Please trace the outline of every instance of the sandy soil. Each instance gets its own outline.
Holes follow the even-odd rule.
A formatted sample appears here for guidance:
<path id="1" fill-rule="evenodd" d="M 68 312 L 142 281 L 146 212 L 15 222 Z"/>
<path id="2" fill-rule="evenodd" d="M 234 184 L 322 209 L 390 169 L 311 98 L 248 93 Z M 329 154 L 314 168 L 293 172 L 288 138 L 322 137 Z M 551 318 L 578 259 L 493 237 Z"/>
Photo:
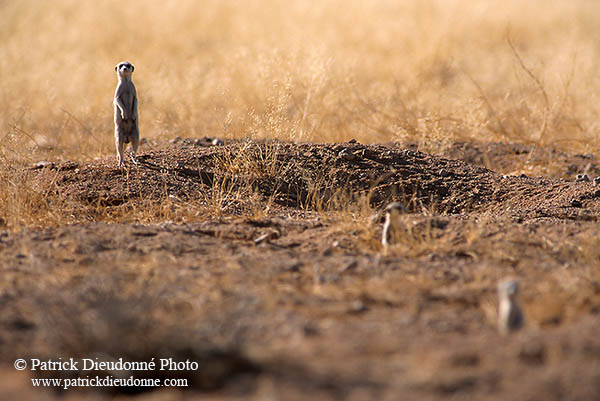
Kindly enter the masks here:
<path id="1" fill-rule="evenodd" d="M 592 180 L 600 171 L 595 155 L 570 155 L 549 149 L 507 144 L 456 143 L 437 156 L 419 152 L 412 146 L 349 143 L 325 145 L 272 142 L 239 142 L 209 147 L 210 140 L 181 139 L 167 143 L 146 143 L 139 167 L 117 170 L 113 158 L 86 163 L 67 162 L 45 163 L 23 169 L 23 177 L 38 186 L 40 193 L 59 194 L 72 202 L 74 225 L 0 233 L 0 399 L 175 399 L 464 400 L 600 400 L 600 227 L 600 188 Z M 17 358 L 56 359 L 60 357 L 141 360 L 156 358 L 199 361 L 199 371 L 134 372 L 136 377 L 187 378 L 190 387 L 147 391 L 130 388 L 54 391 L 31 387 L 32 371 L 16 372 L 12 362 Z M 521 331 L 503 337 L 496 330 L 497 282 L 507 276 L 519 278 L 526 325 Z M 121 210 L 125 208 L 190 208 L 198 217 L 186 223 L 166 220 L 155 224 L 97 222 L 92 211 Z M 392 201 L 402 202 L 408 210 L 395 221 L 401 235 L 390 249 L 380 247 L 381 223 L 364 212 L 379 210 Z M 41 377 L 92 376 L 90 372 L 42 372 Z M 575 182 L 575 174 L 588 172 L 592 182 Z"/>

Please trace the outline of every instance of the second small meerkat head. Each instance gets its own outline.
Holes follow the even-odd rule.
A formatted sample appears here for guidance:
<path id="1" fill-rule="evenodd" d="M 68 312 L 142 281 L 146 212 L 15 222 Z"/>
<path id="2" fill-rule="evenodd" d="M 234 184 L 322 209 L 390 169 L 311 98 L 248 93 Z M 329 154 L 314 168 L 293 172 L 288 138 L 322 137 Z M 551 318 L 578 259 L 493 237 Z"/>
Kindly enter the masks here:
<path id="1" fill-rule="evenodd" d="M 407 210 L 402 203 L 398 202 L 394 202 L 389 204 L 383 209 L 379 211 L 370 218 L 370 222 L 375 224 L 384 222 L 385 219 L 392 214 L 398 214 L 403 213 Z"/>
<path id="2" fill-rule="evenodd" d="M 117 73 L 119 77 L 123 77 L 130 78 L 134 70 L 134 65 L 126 61 L 124 61 L 116 65 L 115 70 Z"/>
<path id="3" fill-rule="evenodd" d="M 518 296 L 519 290 L 519 285 L 517 280 L 512 279 L 508 279 L 499 283 L 498 288 L 498 294 L 501 299 L 507 299 L 514 300 Z"/>
<path id="4" fill-rule="evenodd" d="M 385 213 L 403 213 L 405 212 L 405 208 L 403 204 L 399 202 L 394 202 L 389 204 L 388 204 L 384 210 Z"/>

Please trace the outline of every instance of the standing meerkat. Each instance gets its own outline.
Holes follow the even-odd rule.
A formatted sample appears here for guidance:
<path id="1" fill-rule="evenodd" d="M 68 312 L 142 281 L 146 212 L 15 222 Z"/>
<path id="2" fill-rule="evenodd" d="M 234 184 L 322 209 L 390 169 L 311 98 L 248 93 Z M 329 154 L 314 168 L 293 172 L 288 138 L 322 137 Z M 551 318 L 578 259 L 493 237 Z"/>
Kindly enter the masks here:
<path id="1" fill-rule="evenodd" d="M 138 164 L 135 155 L 138 149 L 139 141 L 138 101 L 136 90 L 132 80 L 132 74 L 134 70 L 134 66 L 128 62 L 120 62 L 115 68 L 118 78 L 118 84 L 116 89 L 113 103 L 114 107 L 115 139 L 119 168 L 123 163 L 123 155 L 125 144 L 130 143 L 132 147 L 131 158 L 133 163 Z"/>
<path id="2" fill-rule="evenodd" d="M 519 286 L 518 281 L 511 279 L 500 282 L 498 285 L 499 308 L 498 311 L 498 327 L 500 332 L 505 335 L 509 333 L 520 329 L 523 325 L 524 319 L 518 299 L 519 291 Z"/>
<path id="3" fill-rule="evenodd" d="M 398 202 L 395 202 L 388 204 L 384 210 L 385 216 L 385 220 L 383 226 L 381 242 L 384 247 L 388 247 L 395 238 L 394 232 L 395 230 L 394 225 L 394 221 L 397 216 L 405 211 L 404 205 Z"/>

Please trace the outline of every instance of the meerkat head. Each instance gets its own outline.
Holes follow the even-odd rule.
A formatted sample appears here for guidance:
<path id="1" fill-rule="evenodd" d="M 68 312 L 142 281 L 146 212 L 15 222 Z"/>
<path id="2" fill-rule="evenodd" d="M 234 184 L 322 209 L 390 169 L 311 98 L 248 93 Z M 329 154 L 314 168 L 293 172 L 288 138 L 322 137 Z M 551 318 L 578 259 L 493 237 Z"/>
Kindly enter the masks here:
<path id="1" fill-rule="evenodd" d="M 396 213 L 402 213 L 406 211 L 406 209 L 402 203 L 398 202 L 394 202 L 387 205 L 384 209 L 379 211 L 375 214 L 370 217 L 370 223 L 375 224 L 383 222 L 386 217 Z"/>
<path id="2" fill-rule="evenodd" d="M 508 299 L 513 300 L 518 295 L 519 291 L 519 285 L 517 281 L 513 279 L 509 279 L 499 283 L 498 288 L 498 294 L 501 299 Z"/>
<path id="3" fill-rule="evenodd" d="M 120 78 L 131 78 L 131 76 L 133 72 L 135 67 L 131 63 L 124 61 L 126 62 L 120 62 L 120 63 L 116 65 L 115 70 Z"/>
<path id="4" fill-rule="evenodd" d="M 403 204 L 399 202 L 394 202 L 389 204 L 388 204 L 384 210 L 385 213 L 401 213 L 405 212 L 405 208 Z"/>

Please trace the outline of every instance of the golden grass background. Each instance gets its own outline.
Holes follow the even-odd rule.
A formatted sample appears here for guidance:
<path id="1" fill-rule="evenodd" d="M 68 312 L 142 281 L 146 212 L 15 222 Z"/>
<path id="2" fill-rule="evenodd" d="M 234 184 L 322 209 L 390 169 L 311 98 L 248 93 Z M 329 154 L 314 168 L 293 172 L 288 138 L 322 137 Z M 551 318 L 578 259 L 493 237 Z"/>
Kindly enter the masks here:
<path id="1" fill-rule="evenodd" d="M 81 2 L 73 0 L 0 2 L 0 49 L 2 158 L 27 162 L 42 158 L 83 160 L 113 154 L 112 98 L 116 82 L 114 64 L 127 59 L 136 65 L 134 76 L 140 99 L 141 135 L 148 138 L 215 136 L 227 138 L 249 137 L 322 142 L 356 139 L 366 143 L 402 140 L 417 141 L 424 149 L 435 151 L 436 147 L 457 139 L 507 141 L 547 144 L 578 151 L 594 151 L 597 147 L 600 44 L 599 4 L 591 1 L 496 1 L 474 2 L 465 0 L 339 1 L 308 2 L 303 0 L 219 1 L 107 1 Z"/>

